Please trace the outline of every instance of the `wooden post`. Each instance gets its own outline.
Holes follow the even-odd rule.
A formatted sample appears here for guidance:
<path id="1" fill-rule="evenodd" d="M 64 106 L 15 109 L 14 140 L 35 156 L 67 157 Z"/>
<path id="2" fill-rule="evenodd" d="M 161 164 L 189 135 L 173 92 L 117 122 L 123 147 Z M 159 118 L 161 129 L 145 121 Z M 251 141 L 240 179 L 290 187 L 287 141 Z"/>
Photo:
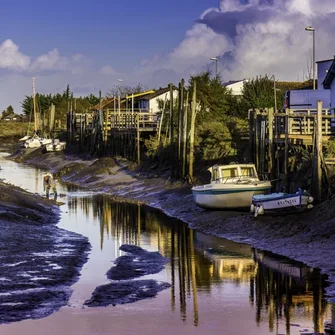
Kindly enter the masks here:
<path id="1" fill-rule="evenodd" d="M 254 162 L 255 160 L 255 156 L 254 139 L 254 112 L 255 114 L 254 110 L 249 109 L 251 110 L 248 111 L 249 127 L 249 161 Z"/>
<path id="2" fill-rule="evenodd" d="M 194 154 L 194 134 L 195 128 L 196 108 L 196 80 L 195 82 L 194 80 L 193 85 L 192 105 L 191 116 L 190 135 L 190 144 L 189 163 L 189 182 L 193 184 L 193 178 L 194 178 L 193 174 Z"/>
<path id="3" fill-rule="evenodd" d="M 255 164 L 257 172 L 259 172 L 260 165 L 259 162 L 259 126 L 258 119 L 257 114 L 258 116 L 259 111 L 257 108 L 254 113 L 254 144 L 255 160 Z"/>
<path id="4" fill-rule="evenodd" d="M 273 180 L 273 128 L 274 114 L 274 110 L 273 108 L 269 108 L 268 113 L 268 172 L 271 180 L 272 178 Z"/>
<path id="5" fill-rule="evenodd" d="M 167 95 L 166 93 L 164 101 L 163 106 L 162 112 L 159 124 L 158 135 L 158 145 L 160 145 L 160 139 L 161 133 L 161 129 L 164 117 L 164 115 L 166 104 L 167 99 Z"/>
<path id="6" fill-rule="evenodd" d="M 173 144 L 174 140 L 173 125 L 173 91 L 173 84 L 170 83 L 169 85 L 170 93 L 170 142 L 172 150 L 172 156 L 173 154 Z"/>
<path id="7" fill-rule="evenodd" d="M 137 115 L 137 163 L 140 164 L 140 137 L 139 122 L 139 115 Z"/>
<path id="8" fill-rule="evenodd" d="M 183 137 L 182 133 L 183 129 L 183 123 L 184 103 L 184 79 L 182 79 L 180 85 L 180 91 L 179 108 L 178 115 L 179 113 L 178 121 L 179 119 L 178 126 L 178 173 L 177 177 L 182 177 L 182 141 Z"/>
<path id="9" fill-rule="evenodd" d="M 177 145 L 178 151 L 177 149 L 178 155 L 177 153 L 178 161 L 178 167 L 179 169 L 179 165 L 181 156 L 181 126 L 182 120 L 181 122 L 182 104 L 183 96 L 182 98 L 183 93 L 182 84 L 180 81 L 179 85 L 178 102 L 178 141 Z M 179 174 L 180 170 L 179 172 L 178 170 L 178 176 Z"/>
<path id="10" fill-rule="evenodd" d="M 186 100 L 186 105 L 184 109 L 183 118 L 183 145 L 182 164 L 182 178 L 184 178 L 186 173 L 187 155 L 187 125 L 188 107 L 189 95 L 189 91 L 187 91 Z"/>
<path id="11" fill-rule="evenodd" d="M 290 190 L 289 190 L 288 171 L 288 148 L 289 142 L 288 144 L 289 138 L 288 140 L 289 134 L 289 109 L 286 109 L 285 116 L 285 141 L 284 160 L 284 174 L 285 190 L 288 194 Z"/>
<path id="12" fill-rule="evenodd" d="M 173 98 L 173 84 L 170 83 L 169 85 L 170 91 L 170 157 L 171 173 L 171 177 L 174 177 L 175 173 L 175 150 L 174 131 L 174 125 Z"/>
<path id="13" fill-rule="evenodd" d="M 313 178 L 314 184 L 314 192 L 316 192 L 312 195 L 316 198 L 316 202 L 321 202 L 322 198 L 322 169 L 321 165 L 322 151 L 322 101 L 318 100 L 317 103 L 317 110 L 316 129 L 316 140 L 314 161 L 315 167 L 315 178 Z"/>
<path id="14" fill-rule="evenodd" d="M 53 104 L 51 104 L 50 112 L 49 127 L 50 132 L 50 136 L 53 137 L 54 129 L 55 112 L 55 105 Z"/>

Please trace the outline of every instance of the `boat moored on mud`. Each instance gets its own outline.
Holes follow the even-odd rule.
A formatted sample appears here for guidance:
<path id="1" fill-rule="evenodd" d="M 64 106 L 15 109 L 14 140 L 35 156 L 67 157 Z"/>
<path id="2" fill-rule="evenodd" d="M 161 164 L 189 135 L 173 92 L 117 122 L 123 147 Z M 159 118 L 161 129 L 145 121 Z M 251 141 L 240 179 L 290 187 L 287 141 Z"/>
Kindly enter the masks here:
<path id="1" fill-rule="evenodd" d="M 265 194 L 270 192 L 271 188 L 271 182 L 267 180 L 260 180 L 254 164 L 232 164 L 230 165 L 215 165 L 208 170 L 211 172 L 211 182 L 208 184 L 192 187 L 192 191 L 194 199 L 197 205 L 203 208 L 216 209 L 249 208 L 254 194 Z"/>
<path id="2" fill-rule="evenodd" d="M 265 194 L 261 194 L 252 196 L 252 203 L 250 207 L 250 211 L 254 214 L 255 217 L 268 213 L 274 213 L 281 214 L 301 211 L 313 208 L 313 204 L 314 199 L 307 191 L 300 189 L 295 193 L 291 194 L 282 192 L 278 193 Z"/>

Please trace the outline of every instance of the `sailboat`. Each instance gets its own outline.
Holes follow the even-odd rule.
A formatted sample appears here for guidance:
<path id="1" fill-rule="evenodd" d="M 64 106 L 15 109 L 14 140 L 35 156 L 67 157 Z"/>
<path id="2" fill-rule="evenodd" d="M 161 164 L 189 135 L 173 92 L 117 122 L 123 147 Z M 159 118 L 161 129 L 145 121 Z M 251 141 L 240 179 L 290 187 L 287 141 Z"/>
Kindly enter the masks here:
<path id="1" fill-rule="evenodd" d="M 38 130 L 38 121 L 36 103 L 35 81 L 35 77 L 32 78 L 33 94 L 33 100 L 34 120 L 34 133 L 32 137 L 25 140 L 24 145 L 25 148 L 37 148 L 47 144 L 52 143 L 52 139 L 42 138 L 37 134 Z"/>

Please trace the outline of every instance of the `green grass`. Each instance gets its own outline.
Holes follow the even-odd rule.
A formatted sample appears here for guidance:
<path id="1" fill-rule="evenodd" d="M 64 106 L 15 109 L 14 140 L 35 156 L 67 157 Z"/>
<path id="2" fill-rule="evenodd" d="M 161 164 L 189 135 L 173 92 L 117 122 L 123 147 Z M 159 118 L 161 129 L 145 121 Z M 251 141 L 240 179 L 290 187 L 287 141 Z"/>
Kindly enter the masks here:
<path id="1" fill-rule="evenodd" d="M 30 128 L 28 122 L 9 122 L 1 121 L 0 124 L 0 138 L 11 137 L 22 137 L 26 135 L 27 135 L 28 128 L 28 126 L 30 131 L 29 132 L 30 136 L 31 134 L 32 136 L 33 130 L 31 125 Z"/>

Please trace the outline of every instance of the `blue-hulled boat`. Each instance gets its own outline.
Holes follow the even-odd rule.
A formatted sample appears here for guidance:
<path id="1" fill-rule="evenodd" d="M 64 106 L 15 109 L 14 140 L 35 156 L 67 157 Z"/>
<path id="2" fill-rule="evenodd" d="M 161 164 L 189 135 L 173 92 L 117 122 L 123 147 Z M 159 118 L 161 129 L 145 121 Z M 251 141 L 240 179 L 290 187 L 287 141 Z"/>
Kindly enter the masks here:
<path id="1" fill-rule="evenodd" d="M 312 204 L 314 200 L 312 196 L 306 191 L 299 188 L 297 192 L 292 194 L 282 192 L 278 193 L 264 194 L 252 195 L 252 203 L 250 207 L 250 210 L 256 218 L 258 215 L 262 215 L 266 213 L 285 213 L 289 212 L 300 211 L 313 208 Z"/>

